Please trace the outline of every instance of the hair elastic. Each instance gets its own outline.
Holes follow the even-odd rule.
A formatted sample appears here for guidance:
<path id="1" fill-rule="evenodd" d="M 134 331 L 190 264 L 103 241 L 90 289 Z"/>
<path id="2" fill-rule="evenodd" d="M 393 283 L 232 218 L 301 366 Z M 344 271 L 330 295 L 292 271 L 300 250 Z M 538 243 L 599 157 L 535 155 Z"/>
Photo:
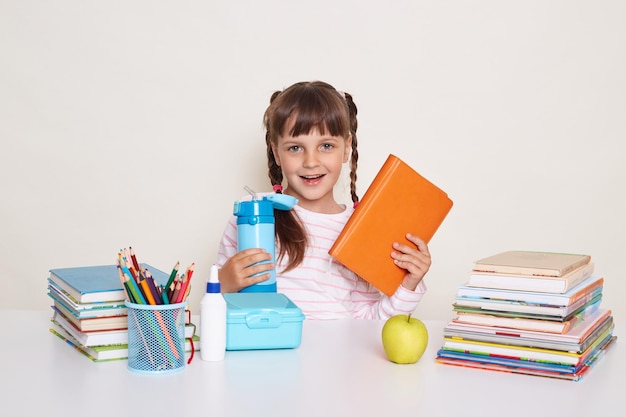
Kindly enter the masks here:
<path id="1" fill-rule="evenodd" d="M 282 194 L 283 189 L 282 185 L 278 184 L 274 185 L 273 186 L 273 191 L 277 193 L 281 193 Z"/>
<path id="2" fill-rule="evenodd" d="M 359 201 L 355 201 L 353 204 L 353 208 L 356 209 L 359 204 Z"/>

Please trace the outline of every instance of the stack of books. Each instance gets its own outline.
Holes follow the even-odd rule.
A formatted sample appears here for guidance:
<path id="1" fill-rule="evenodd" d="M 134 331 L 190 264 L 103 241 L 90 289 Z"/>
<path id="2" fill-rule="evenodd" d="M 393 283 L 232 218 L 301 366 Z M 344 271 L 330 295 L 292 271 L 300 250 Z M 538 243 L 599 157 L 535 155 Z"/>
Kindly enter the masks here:
<path id="1" fill-rule="evenodd" d="M 443 364 L 572 380 L 580 380 L 615 341 L 612 311 L 601 307 L 604 278 L 594 275 L 594 265 L 589 255 L 522 251 L 508 251 L 476 261 L 467 283 L 458 288 L 454 308 L 456 315 L 444 328 L 444 340 L 442 348 L 438 351 L 436 361 Z"/>
<path id="2" fill-rule="evenodd" d="M 128 359 L 128 316 L 124 301 L 126 295 L 118 274 L 117 265 L 102 265 L 51 269 L 48 281 L 48 294 L 53 300 L 52 308 L 53 312 L 50 331 L 65 341 L 79 352 L 96 362 L 113 360 Z M 199 339 L 195 333 L 196 326 L 192 323 L 190 311 L 186 310 L 186 323 L 185 328 L 186 350 L 190 352 L 199 348 Z M 159 283 L 166 283 L 169 277 L 166 273 L 148 265 L 144 265 L 152 274 Z"/>

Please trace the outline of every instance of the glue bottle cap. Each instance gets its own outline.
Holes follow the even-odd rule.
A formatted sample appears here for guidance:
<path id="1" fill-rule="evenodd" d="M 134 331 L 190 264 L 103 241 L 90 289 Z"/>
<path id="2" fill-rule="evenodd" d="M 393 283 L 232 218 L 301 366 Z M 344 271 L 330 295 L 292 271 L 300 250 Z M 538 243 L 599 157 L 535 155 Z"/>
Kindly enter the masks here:
<path id="1" fill-rule="evenodd" d="M 218 277 L 218 269 L 217 267 L 214 263 L 211 268 L 210 276 L 208 281 L 207 283 L 206 292 L 209 293 L 220 293 L 221 291 L 220 283 Z"/>

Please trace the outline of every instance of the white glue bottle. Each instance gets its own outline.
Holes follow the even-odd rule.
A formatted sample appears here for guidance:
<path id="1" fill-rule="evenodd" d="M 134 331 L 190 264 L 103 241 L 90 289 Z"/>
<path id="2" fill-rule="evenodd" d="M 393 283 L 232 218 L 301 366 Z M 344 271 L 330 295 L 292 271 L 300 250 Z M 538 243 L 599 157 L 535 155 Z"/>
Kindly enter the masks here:
<path id="1" fill-rule="evenodd" d="M 210 276 L 207 283 L 206 292 L 200 303 L 200 351 L 201 359 L 207 361 L 218 361 L 223 360 L 225 356 L 226 340 L 226 324 L 227 306 L 224 298 L 221 292 L 220 284 L 218 278 L 218 269 L 216 265 L 212 265 Z"/>

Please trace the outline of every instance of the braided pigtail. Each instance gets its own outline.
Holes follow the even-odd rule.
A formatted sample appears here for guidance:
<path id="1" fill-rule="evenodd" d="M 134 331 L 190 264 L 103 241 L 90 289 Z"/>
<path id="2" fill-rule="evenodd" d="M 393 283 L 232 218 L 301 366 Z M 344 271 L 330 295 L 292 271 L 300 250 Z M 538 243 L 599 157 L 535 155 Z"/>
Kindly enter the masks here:
<path id="1" fill-rule="evenodd" d="M 356 192 L 357 169 L 358 163 L 358 143 L 356 131 L 358 127 L 357 114 L 357 108 L 350 94 L 344 93 L 349 112 L 350 124 L 350 131 L 352 138 L 352 151 L 350 161 L 351 164 L 350 169 L 350 189 L 351 197 L 355 207 L 358 206 L 359 198 Z"/>
<path id="2" fill-rule="evenodd" d="M 268 132 L 266 135 L 267 150 L 268 166 L 268 176 L 273 187 L 281 186 L 283 178 L 282 170 L 276 161 L 271 144 L 271 140 Z"/>
<path id="3" fill-rule="evenodd" d="M 281 190 L 283 177 L 282 171 L 276 160 L 275 156 L 273 152 L 272 143 L 272 133 L 268 127 L 266 130 L 266 149 L 268 164 L 268 175 L 273 188 L 277 190 Z M 281 91 L 277 91 L 272 94 L 270 101 L 270 105 L 280 95 Z M 268 125 L 267 114 L 265 120 L 265 124 Z"/>

